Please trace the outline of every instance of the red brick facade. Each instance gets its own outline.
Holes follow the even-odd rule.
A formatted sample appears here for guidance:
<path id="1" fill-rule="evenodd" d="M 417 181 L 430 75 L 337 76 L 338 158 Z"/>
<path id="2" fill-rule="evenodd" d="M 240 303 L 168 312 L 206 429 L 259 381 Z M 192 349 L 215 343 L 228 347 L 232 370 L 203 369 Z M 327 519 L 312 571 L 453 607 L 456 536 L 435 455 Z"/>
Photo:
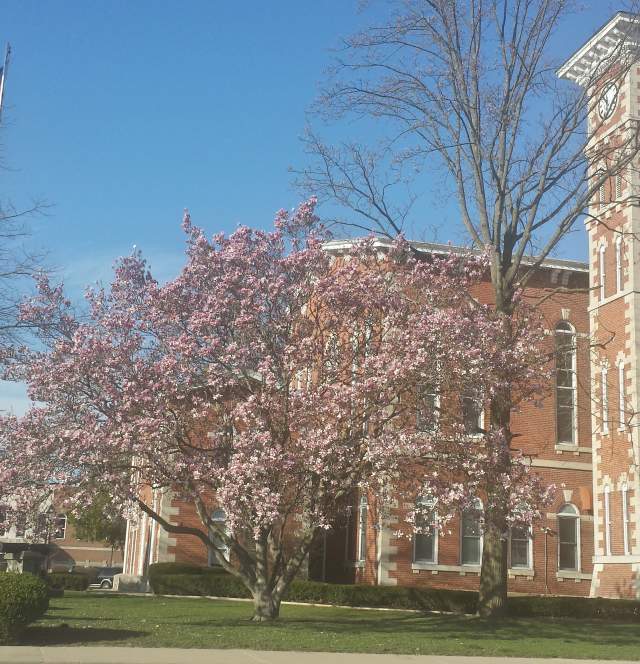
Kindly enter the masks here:
<path id="1" fill-rule="evenodd" d="M 640 597 L 640 449 L 636 419 L 640 406 L 640 267 L 637 243 L 640 236 L 640 207 L 628 198 L 640 192 L 638 173 L 629 168 L 623 177 L 609 179 L 593 203 L 586 229 L 589 239 L 589 264 L 549 260 L 528 285 L 524 297 L 540 304 L 546 323 L 550 352 L 561 335 L 570 335 L 573 348 L 570 385 L 553 388 L 541 407 L 527 405 L 512 418 L 518 444 L 547 483 L 557 485 L 555 500 L 540 523 L 535 523 L 526 544 L 520 541 L 519 564 L 509 569 L 509 591 L 521 593 Z M 436 536 L 428 560 L 416 560 L 413 539 L 395 534 L 411 504 L 395 503 L 378 515 L 375 504 L 366 506 L 366 528 L 360 524 L 359 515 L 365 513 L 355 504 L 351 518 L 338 521 L 310 557 L 309 569 L 311 577 L 339 582 L 477 589 L 480 565 L 462 561 L 461 519 L 454 520 L 447 532 Z M 141 576 L 150 562 L 172 561 L 208 564 L 206 548 L 192 536 L 169 536 L 145 517 L 128 527 L 124 572 Z M 620 83 L 613 112 L 603 123 L 590 120 L 596 146 L 598 141 L 618 141 L 640 114 L 640 68 L 634 67 Z M 593 66 L 595 52 L 608 42 L 626 16 L 620 13 L 560 69 L 561 75 L 579 82 L 585 67 Z M 193 507 L 166 494 L 145 497 L 168 521 L 188 525 L 199 525 Z M 558 395 L 563 388 L 572 390 L 571 409 L 565 413 L 562 433 L 558 425 Z M 475 294 L 483 302 L 491 302 L 491 288 L 488 282 Z M 449 249 L 433 245 L 416 245 L 426 251 L 444 251 Z M 592 174 L 602 166 L 594 162 Z M 611 81 L 601 81 L 603 91 Z"/>

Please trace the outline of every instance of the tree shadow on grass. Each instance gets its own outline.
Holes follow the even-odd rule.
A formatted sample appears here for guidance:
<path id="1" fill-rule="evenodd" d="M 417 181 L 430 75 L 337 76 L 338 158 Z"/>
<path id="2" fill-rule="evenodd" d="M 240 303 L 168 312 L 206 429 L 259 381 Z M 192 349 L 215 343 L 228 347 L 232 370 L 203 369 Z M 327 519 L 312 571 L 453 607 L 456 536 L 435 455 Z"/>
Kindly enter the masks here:
<path id="1" fill-rule="evenodd" d="M 479 644 L 504 643 L 515 643 L 523 639 L 540 640 L 569 644 L 573 643 L 618 646 L 622 644 L 640 646 L 640 631 L 637 624 L 565 619 L 506 619 L 495 621 L 469 616 L 442 616 L 407 614 L 403 616 L 385 615 L 384 620 L 377 617 L 345 615 L 344 617 L 328 616 L 324 618 L 317 616 L 284 616 L 274 623 L 252 624 L 249 619 L 231 618 L 204 620 L 199 615 L 197 620 L 188 620 L 183 624 L 201 627 L 230 628 L 241 628 L 253 625 L 258 629 L 263 627 L 279 631 L 304 632 L 321 630 L 327 634 L 357 636 L 392 636 L 405 635 L 409 638 L 422 636 L 440 641 L 465 639 Z"/>
<path id="2" fill-rule="evenodd" d="M 27 628 L 22 636 L 21 645 L 32 646 L 49 646 L 83 644 L 99 642 L 122 641 L 134 639 L 148 635 L 147 632 L 132 630 L 97 628 L 88 627 L 84 628 L 71 627 L 64 625 L 48 627 L 34 625 Z"/>

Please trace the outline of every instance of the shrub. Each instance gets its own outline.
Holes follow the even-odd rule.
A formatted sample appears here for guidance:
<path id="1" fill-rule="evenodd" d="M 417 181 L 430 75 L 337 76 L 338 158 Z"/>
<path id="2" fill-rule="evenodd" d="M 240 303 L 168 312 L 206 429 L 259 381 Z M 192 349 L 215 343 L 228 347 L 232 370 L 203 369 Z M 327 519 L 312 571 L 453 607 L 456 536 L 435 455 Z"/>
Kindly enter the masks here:
<path id="1" fill-rule="evenodd" d="M 204 570 L 199 574 L 192 573 L 182 574 L 157 574 L 149 578 L 153 590 L 155 594 L 193 595 L 227 597 L 250 597 L 250 593 L 239 579 L 226 573 L 221 573 L 217 570 Z"/>
<path id="2" fill-rule="evenodd" d="M 461 613 L 475 613 L 479 594 L 473 591 L 395 586 L 344 585 L 310 581 L 296 580 L 291 583 L 284 600 L 310 603 L 343 605 L 347 606 L 407 609 Z M 624 622 L 640 622 L 640 602 L 632 600 L 600 598 L 542 596 L 509 597 L 507 611 L 509 617 L 535 617 L 597 619 Z M 189 595 L 204 595 L 223 597 L 249 597 L 250 593 L 239 579 L 226 573 L 219 568 L 208 568 L 171 564 L 163 564 L 167 566 L 155 565 L 155 574 L 150 576 L 153 591 L 158 594 Z M 163 573 L 165 569 L 172 573 Z"/>
<path id="3" fill-rule="evenodd" d="M 0 644 L 10 644 L 16 642 L 19 638 L 26 625 L 41 617 L 47 611 L 49 603 L 48 590 L 44 581 L 30 574 L 21 574 L 0 572 Z"/>
<path id="4" fill-rule="evenodd" d="M 46 581 L 49 586 L 53 588 L 60 588 L 70 590 L 86 590 L 89 585 L 89 577 L 85 574 L 74 572 L 54 572 L 46 575 Z"/>
<path id="5" fill-rule="evenodd" d="M 514 617 L 545 617 L 558 618 L 569 617 L 579 619 L 597 619 L 622 622 L 640 622 L 640 602 L 626 599 L 574 597 L 530 596 L 509 597 L 508 604 L 508 615 Z"/>
<path id="6" fill-rule="evenodd" d="M 173 575 L 177 574 L 182 575 L 199 575 L 204 573 L 208 569 L 203 567 L 191 564 L 177 563 L 170 562 L 166 563 L 155 563 L 150 565 L 148 569 L 148 578 L 153 588 L 153 586 L 156 578 L 161 575 Z"/>

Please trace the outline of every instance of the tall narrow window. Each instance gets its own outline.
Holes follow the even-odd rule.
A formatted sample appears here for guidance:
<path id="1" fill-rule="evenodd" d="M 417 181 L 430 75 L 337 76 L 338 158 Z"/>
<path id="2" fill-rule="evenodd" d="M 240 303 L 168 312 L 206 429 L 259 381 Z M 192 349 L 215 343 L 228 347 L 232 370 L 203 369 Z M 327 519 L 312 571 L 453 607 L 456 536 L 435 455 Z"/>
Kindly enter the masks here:
<path id="1" fill-rule="evenodd" d="M 615 180 L 615 200 L 620 203 L 622 196 L 622 173 L 617 173 Z"/>
<path id="2" fill-rule="evenodd" d="M 619 430 L 625 430 L 625 421 L 626 417 L 625 412 L 625 378 L 624 361 L 619 359 L 618 366 L 618 384 L 619 390 L 618 411 L 619 409 L 618 417 L 619 421 L 618 426 Z"/>
<path id="3" fill-rule="evenodd" d="M 513 526 L 510 531 L 510 568 L 532 568 L 530 553 L 531 532 L 529 526 Z"/>
<path id="4" fill-rule="evenodd" d="M 609 431 L 608 420 L 608 369 L 605 364 L 601 369 L 601 407 L 602 429 L 602 433 L 606 435 Z"/>
<path id="5" fill-rule="evenodd" d="M 480 499 L 475 499 L 471 506 L 462 513 L 461 526 L 461 561 L 462 565 L 480 565 L 482 556 L 482 527 L 481 523 L 482 505 Z"/>
<path id="6" fill-rule="evenodd" d="M 66 535 L 67 519 L 66 514 L 57 514 L 55 522 L 55 528 L 54 535 L 55 539 L 60 540 L 64 540 Z"/>
<path id="7" fill-rule="evenodd" d="M 464 427 L 467 434 L 478 434 L 482 432 L 483 426 L 483 412 L 482 403 L 478 398 L 466 395 L 462 397 L 461 402 Z"/>
<path id="8" fill-rule="evenodd" d="M 598 188 L 598 202 L 600 206 L 604 205 L 606 200 L 605 191 L 605 184 L 606 180 L 605 175 L 605 170 L 598 170 L 595 175 L 596 181 L 602 178 L 602 182 L 600 184 Z"/>
<path id="9" fill-rule="evenodd" d="M 599 287 L 600 299 L 601 301 L 605 299 L 605 267 L 606 247 L 602 244 L 599 249 Z"/>
<path id="10" fill-rule="evenodd" d="M 360 498 L 359 509 L 358 532 L 357 550 L 358 552 L 358 561 L 363 563 L 366 559 L 367 543 L 366 541 L 368 513 L 368 503 L 366 495 Z"/>
<path id="11" fill-rule="evenodd" d="M 604 487 L 604 517 L 605 539 L 605 554 L 610 556 L 612 551 L 611 540 L 611 523 L 610 500 L 610 488 L 608 485 Z"/>
<path id="12" fill-rule="evenodd" d="M 423 432 L 434 432 L 437 426 L 439 399 L 435 389 L 430 385 L 426 384 L 422 384 L 418 386 L 416 398 L 416 430 Z"/>
<path id="13" fill-rule="evenodd" d="M 415 527 L 421 531 L 414 534 L 414 541 L 413 554 L 414 562 L 427 562 L 432 563 L 436 562 L 436 547 L 437 533 L 435 519 L 435 511 L 431 502 L 423 498 L 419 498 L 416 502 L 417 506 L 422 508 L 421 513 L 416 515 L 415 522 Z"/>
<path id="14" fill-rule="evenodd" d="M 621 490 L 622 516 L 623 536 L 623 546 L 625 555 L 631 555 L 630 536 L 630 521 L 628 497 L 628 487 L 627 483 L 623 483 Z"/>
<path id="15" fill-rule="evenodd" d="M 580 529 L 579 526 L 579 514 L 577 509 L 571 504 L 565 504 L 560 510 L 558 514 L 558 535 L 559 557 L 559 569 L 573 571 L 578 570 L 580 565 L 579 552 Z"/>
<path id="16" fill-rule="evenodd" d="M 619 234 L 616 239 L 615 246 L 616 270 L 616 289 L 619 293 L 623 288 L 623 278 L 622 255 L 622 238 Z"/>
<path id="17" fill-rule="evenodd" d="M 576 359 L 575 334 L 571 325 L 562 320 L 556 327 L 555 339 L 556 351 L 556 408 L 557 440 L 558 444 L 576 444 Z"/>
<path id="18" fill-rule="evenodd" d="M 226 524 L 227 517 L 225 510 L 220 508 L 213 511 L 211 518 L 212 523 L 215 527 L 211 527 L 209 536 L 210 540 L 220 556 L 229 562 L 230 552 L 229 548 L 219 533 L 220 529 L 226 534 L 230 533 Z M 217 566 L 221 564 L 218 557 L 213 551 L 209 550 L 208 555 L 208 562 L 209 566 Z"/>

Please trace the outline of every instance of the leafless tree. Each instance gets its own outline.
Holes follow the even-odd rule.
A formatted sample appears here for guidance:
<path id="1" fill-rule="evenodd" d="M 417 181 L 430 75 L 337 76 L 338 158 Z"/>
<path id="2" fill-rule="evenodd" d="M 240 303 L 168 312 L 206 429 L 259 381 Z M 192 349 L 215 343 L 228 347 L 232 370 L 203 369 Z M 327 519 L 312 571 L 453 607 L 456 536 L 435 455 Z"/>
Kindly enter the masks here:
<path id="1" fill-rule="evenodd" d="M 305 139 L 312 165 L 296 173 L 299 187 L 342 206 L 335 220 L 345 226 L 393 237 L 406 229 L 414 198 L 410 191 L 424 173 L 434 168 L 448 177 L 470 245 L 491 253 L 491 277 L 497 310 L 502 313 L 507 327 L 514 308 L 514 296 L 579 220 L 589 213 L 589 202 L 619 175 L 629 182 L 639 149 L 637 122 L 628 120 L 605 142 L 589 141 L 601 121 L 597 109 L 605 85 L 613 79 L 620 82 L 637 59 L 636 49 L 637 25 L 632 14 L 625 14 L 624 25 L 594 63 L 581 72 L 578 83 L 559 79 L 552 52 L 553 37 L 570 19 L 574 8 L 571 0 L 391 0 L 388 19 L 346 39 L 315 110 L 330 120 L 364 118 L 383 133 L 385 139 L 376 147 L 354 141 L 331 146 L 310 129 Z M 479 610 L 482 615 L 500 615 L 506 604 L 507 562 L 504 510 L 499 507 L 486 511 Z M 510 432 L 511 395 L 499 391 L 490 403 L 490 424 Z M 632 187 L 625 187 L 626 196 L 637 196 Z M 525 255 L 534 255 L 537 259 L 524 261 Z M 508 465 L 510 454 L 500 457 Z"/>

